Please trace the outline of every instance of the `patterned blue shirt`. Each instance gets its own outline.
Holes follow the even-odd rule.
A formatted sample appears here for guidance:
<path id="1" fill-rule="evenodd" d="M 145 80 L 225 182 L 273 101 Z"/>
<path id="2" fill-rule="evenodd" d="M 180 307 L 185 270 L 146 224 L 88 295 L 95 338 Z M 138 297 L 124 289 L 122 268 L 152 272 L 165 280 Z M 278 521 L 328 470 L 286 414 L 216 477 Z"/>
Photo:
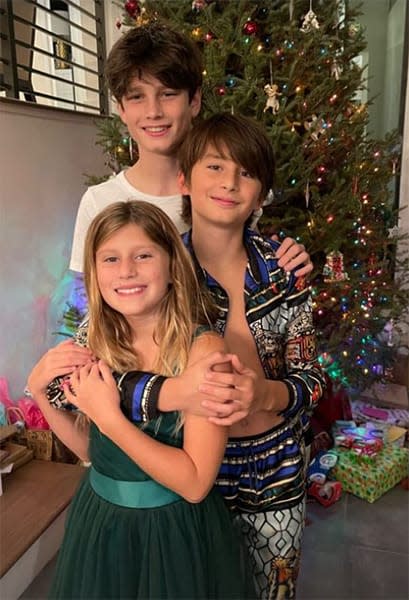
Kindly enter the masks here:
<path id="1" fill-rule="evenodd" d="M 247 228 L 243 239 L 248 257 L 245 279 L 245 315 L 256 345 L 259 359 L 267 379 L 282 381 L 287 387 L 289 395 L 288 406 L 281 413 L 284 418 L 283 422 L 264 433 L 243 438 L 229 438 L 225 453 L 216 484 L 231 509 L 249 512 L 289 507 L 298 503 L 303 497 L 305 492 L 303 447 L 305 433 L 309 426 L 309 415 L 322 393 L 325 383 L 323 374 L 318 363 L 312 314 L 311 296 L 303 278 L 298 278 L 279 267 L 276 252 L 280 244 Z M 209 290 L 218 308 L 218 318 L 214 324 L 215 328 L 222 336 L 225 332 L 229 308 L 228 294 L 223 288 L 199 263 L 195 255 L 191 239 L 191 231 L 181 236 L 193 258 L 199 279 Z"/>

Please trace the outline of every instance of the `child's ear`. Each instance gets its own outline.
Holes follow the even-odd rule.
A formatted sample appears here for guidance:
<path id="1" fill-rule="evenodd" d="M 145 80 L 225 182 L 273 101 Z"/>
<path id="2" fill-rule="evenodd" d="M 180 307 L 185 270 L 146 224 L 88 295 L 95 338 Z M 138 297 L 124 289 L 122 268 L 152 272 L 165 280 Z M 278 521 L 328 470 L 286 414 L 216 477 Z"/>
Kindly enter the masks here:
<path id="1" fill-rule="evenodd" d="M 263 206 L 265 199 L 265 197 L 264 196 L 260 196 L 256 203 L 256 205 L 255 210 L 259 210 Z"/>
<path id="2" fill-rule="evenodd" d="M 197 89 L 191 100 L 190 105 L 191 110 L 192 118 L 195 118 L 199 113 L 201 108 L 201 104 L 202 94 L 200 89 Z"/>
<path id="3" fill-rule="evenodd" d="M 126 127 L 127 125 L 127 124 L 124 107 L 123 108 L 122 102 L 117 102 L 116 107 L 117 105 L 117 111 L 120 118 L 122 122 Z"/>
<path id="4" fill-rule="evenodd" d="M 180 171 L 179 170 L 178 177 L 178 183 L 181 195 L 190 195 L 190 190 L 186 182 L 186 179 L 184 174 Z"/>

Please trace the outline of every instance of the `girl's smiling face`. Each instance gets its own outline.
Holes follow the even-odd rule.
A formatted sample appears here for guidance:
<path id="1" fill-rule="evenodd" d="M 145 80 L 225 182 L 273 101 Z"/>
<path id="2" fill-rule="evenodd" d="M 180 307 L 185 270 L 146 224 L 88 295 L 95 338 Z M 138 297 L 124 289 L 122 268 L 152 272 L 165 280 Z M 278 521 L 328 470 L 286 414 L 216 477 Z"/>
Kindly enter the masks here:
<path id="1" fill-rule="evenodd" d="M 130 324 L 146 318 L 157 320 L 162 302 L 167 293 L 170 282 L 170 258 L 164 249 L 152 241 L 141 227 L 135 224 L 128 224 L 121 228 L 101 244 L 96 253 L 96 271 L 98 284 L 101 295 L 106 303 L 118 312 L 124 315 Z"/>

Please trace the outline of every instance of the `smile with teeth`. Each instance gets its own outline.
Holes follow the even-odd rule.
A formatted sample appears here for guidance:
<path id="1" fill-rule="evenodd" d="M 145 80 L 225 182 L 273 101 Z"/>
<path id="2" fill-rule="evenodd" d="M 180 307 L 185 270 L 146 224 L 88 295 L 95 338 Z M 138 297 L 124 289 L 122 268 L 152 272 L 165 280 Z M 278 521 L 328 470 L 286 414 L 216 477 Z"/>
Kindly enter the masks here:
<path id="1" fill-rule="evenodd" d="M 145 127 L 143 128 L 146 132 L 154 134 L 157 134 L 166 132 L 169 128 L 168 126 L 151 126 L 149 127 Z"/>
<path id="2" fill-rule="evenodd" d="M 145 290 L 146 286 L 134 286 L 136 287 L 128 288 L 116 288 L 116 292 L 121 295 L 128 295 L 137 294 Z"/>

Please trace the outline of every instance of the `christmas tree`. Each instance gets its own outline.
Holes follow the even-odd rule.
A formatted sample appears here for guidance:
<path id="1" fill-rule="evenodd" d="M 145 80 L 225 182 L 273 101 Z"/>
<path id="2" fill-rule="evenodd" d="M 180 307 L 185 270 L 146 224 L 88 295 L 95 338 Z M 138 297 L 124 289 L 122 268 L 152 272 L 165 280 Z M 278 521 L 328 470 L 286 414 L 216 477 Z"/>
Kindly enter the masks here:
<path id="1" fill-rule="evenodd" d="M 118 27 L 137 27 L 153 19 L 165 21 L 193 38 L 202 50 L 204 61 L 203 116 L 222 110 L 254 117 L 264 125 L 275 149 L 277 166 L 275 187 L 267 201 L 260 227 L 263 232 L 295 237 L 305 245 L 315 263 L 311 281 L 315 306 L 315 319 L 322 364 L 333 380 L 343 383 L 353 393 L 389 377 L 397 349 L 398 321 L 402 322 L 407 303 L 405 280 L 408 264 L 407 253 L 396 252 L 398 243 L 402 244 L 393 197 L 393 183 L 399 172 L 399 145 L 396 134 L 390 133 L 383 139 L 372 139 L 367 135 L 368 107 L 358 99 L 364 86 L 364 71 L 355 60 L 366 46 L 358 11 L 342 0 L 269 0 L 263 1 L 233 0 L 128 0 L 121 4 L 123 18 Z M 116 172 L 137 159 L 137 151 L 115 116 L 100 128 L 99 142 L 105 149 L 110 167 Z"/>

